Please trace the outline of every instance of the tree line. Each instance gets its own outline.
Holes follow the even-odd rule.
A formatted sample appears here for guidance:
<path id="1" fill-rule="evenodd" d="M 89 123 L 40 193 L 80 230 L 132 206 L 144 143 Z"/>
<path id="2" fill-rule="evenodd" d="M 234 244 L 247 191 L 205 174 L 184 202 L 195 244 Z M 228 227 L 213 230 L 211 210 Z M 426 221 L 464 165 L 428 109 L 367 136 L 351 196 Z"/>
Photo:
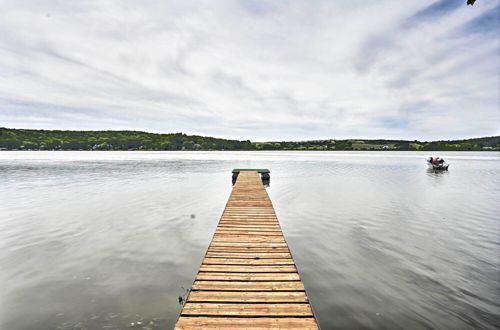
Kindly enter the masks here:
<path id="1" fill-rule="evenodd" d="M 0 147 L 9 150 L 249 150 L 254 149 L 254 145 L 249 141 L 230 140 L 192 135 L 188 135 L 181 133 L 163 134 L 159 134 L 136 131 L 73 131 L 17 129 L 0 128 Z"/>
<path id="2" fill-rule="evenodd" d="M 252 142 L 248 140 L 233 140 L 193 135 L 188 135 L 181 133 L 160 134 L 137 131 L 80 131 L 18 129 L 0 128 L 0 150 L 394 150 L 449 151 L 471 151 L 500 150 L 500 136 L 458 140 L 436 141 L 425 142 L 400 140 L 368 140 L 352 139 L 336 140 L 332 139 L 326 140 L 266 142 Z"/>

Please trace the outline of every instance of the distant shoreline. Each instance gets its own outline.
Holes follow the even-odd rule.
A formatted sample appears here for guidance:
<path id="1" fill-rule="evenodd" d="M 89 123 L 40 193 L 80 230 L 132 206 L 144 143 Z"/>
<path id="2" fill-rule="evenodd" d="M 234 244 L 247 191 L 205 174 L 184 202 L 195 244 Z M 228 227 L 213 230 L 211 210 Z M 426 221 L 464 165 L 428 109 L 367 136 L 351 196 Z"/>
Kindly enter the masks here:
<path id="1" fill-rule="evenodd" d="M 335 139 L 296 141 L 252 142 L 248 140 L 233 140 L 178 133 L 163 134 L 134 131 L 74 131 L 19 129 L 0 128 L 0 151 L 269 151 L 273 150 L 278 151 L 500 151 L 500 136 L 486 137 L 459 140 L 419 141 L 376 139 Z"/>
<path id="2" fill-rule="evenodd" d="M 500 152 L 500 149 L 478 150 L 367 150 L 369 149 L 361 150 L 148 150 L 146 149 L 128 150 L 61 150 L 63 149 L 55 150 L 42 149 L 36 150 L 4 149 L 0 149 L 0 153 L 3 152 L 175 152 L 179 153 L 186 152 L 250 152 L 248 151 L 257 152 L 271 152 L 269 151 L 278 152 L 280 151 L 285 152 L 359 152 L 372 152 L 389 153 L 396 152 L 394 153 L 403 152 L 419 152 L 423 153 L 430 152 L 494 152 Z"/>

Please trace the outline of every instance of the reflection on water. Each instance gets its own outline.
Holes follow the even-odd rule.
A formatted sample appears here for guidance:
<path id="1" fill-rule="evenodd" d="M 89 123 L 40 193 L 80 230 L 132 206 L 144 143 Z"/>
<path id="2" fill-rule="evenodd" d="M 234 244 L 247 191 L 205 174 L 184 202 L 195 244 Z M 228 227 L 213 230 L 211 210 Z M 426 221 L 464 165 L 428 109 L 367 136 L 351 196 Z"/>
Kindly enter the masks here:
<path id="1" fill-rule="evenodd" d="M 231 190 L 228 178 L 233 168 L 269 168 L 273 174 L 273 184 L 268 190 L 322 328 L 422 329 L 433 328 L 459 329 L 470 328 L 492 329 L 500 325 L 500 222 L 500 153 L 447 152 L 440 155 L 454 164 L 449 171 L 438 172 L 428 171 L 425 160 L 429 155 L 418 152 L 0 152 L 0 280 L 3 285 L 0 297 L 0 329 L 139 329 L 172 328 L 181 308 L 179 297 L 183 299 L 194 278 Z"/>
<path id="2" fill-rule="evenodd" d="M 427 169 L 427 173 L 429 178 L 432 178 L 437 180 L 441 180 L 449 174 L 449 171 L 438 170 L 432 169 Z"/>

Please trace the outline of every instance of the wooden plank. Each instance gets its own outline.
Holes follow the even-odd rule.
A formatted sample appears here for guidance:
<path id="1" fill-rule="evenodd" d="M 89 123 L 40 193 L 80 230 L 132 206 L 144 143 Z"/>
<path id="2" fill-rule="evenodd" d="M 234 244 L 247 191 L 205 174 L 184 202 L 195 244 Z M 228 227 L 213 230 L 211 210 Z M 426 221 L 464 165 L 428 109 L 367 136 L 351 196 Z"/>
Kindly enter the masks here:
<path id="1" fill-rule="evenodd" d="M 224 218 L 239 219 L 250 219 L 250 218 L 255 220 L 270 219 L 277 219 L 277 218 L 274 214 L 270 213 L 256 213 L 240 211 L 241 212 L 229 213 L 224 213 Z"/>
<path id="2" fill-rule="evenodd" d="M 213 238 L 212 242 L 249 242 L 270 243 L 268 242 L 281 243 L 279 242 L 285 243 L 284 239 L 283 237 L 267 236 L 245 235 L 220 234 L 215 234 Z"/>
<path id="3" fill-rule="evenodd" d="M 248 228 L 263 229 L 279 230 L 281 233 L 281 227 L 279 227 L 278 223 L 267 222 L 263 223 L 258 223 L 244 222 L 239 221 L 235 222 L 224 222 L 220 223 L 220 229 L 231 228 L 236 228 L 239 230 Z"/>
<path id="4" fill-rule="evenodd" d="M 249 224 L 245 226 L 226 225 L 218 227 L 215 233 L 223 233 L 230 234 L 228 233 L 237 234 L 255 234 L 270 235 L 268 234 L 283 236 L 282 232 L 280 228 L 276 226 L 261 226 L 254 224 Z"/>
<path id="5" fill-rule="evenodd" d="M 230 224 L 225 224 L 220 226 L 217 230 L 217 232 L 241 231 L 254 232 L 265 232 L 263 233 L 269 232 L 282 234 L 281 228 L 277 226 L 267 225 L 260 225 L 250 224 L 246 225 L 236 224 L 238 225 Z"/>
<path id="6" fill-rule="evenodd" d="M 239 265 L 264 265 L 262 264 L 269 265 L 294 265 L 293 259 L 289 258 L 274 258 L 276 259 L 268 258 L 262 258 L 258 257 L 248 258 L 219 258 L 207 257 L 203 259 L 203 264 L 208 265 L 232 264 L 234 265 L 238 264 Z"/>
<path id="7" fill-rule="evenodd" d="M 259 244 L 262 244 L 262 247 L 271 248 L 277 248 L 282 247 L 282 248 L 286 247 L 286 243 L 283 241 L 275 238 L 272 242 L 268 242 L 268 241 L 262 238 L 240 237 L 222 237 L 216 238 L 214 237 L 213 241 L 211 246 L 226 247 L 232 246 L 233 247 L 242 247 L 255 248 L 259 247 Z M 273 237 L 269 235 L 270 239 Z M 277 245 L 281 243 L 283 245 Z M 275 245 L 270 244 L 274 243 Z"/>
<path id="8" fill-rule="evenodd" d="M 240 229 L 248 229 L 246 228 L 257 230 L 273 230 L 281 232 L 281 227 L 277 224 L 268 224 L 246 223 L 238 223 L 226 222 L 222 222 L 220 223 L 219 224 L 218 229 L 223 229 L 227 228 L 236 229 L 242 230 Z"/>
<path id="9" fill-rule="evenodd" d="M 240 219 L 238 218 L 247 219 L 256 219 L 254 220 L 271 219 L 276 220 L 277 218 L 276 214 L 275 213 L 265 212 L 261 212 L 250 210 L 241 210 L 239 211 L 226 212 L 222 214 L 223 219 L 224 218 L 231 218 Z"/>
<path id="10" fill-rule="evenodd" d="M 256 221 L 263 220 L 272 220 L 277 221 L 277 219 L 276 215 L 272 214 L 251 214 L 251 212 L 247 212 L 241 211 L 242 212 L 234 213 L 225 213 L 222 215 L 222 219 L 239 219 Z"/>
<path id="11" fill-rule="evenodd" d="M 218 244 L 212 244 L 208 249 L 209 252 L 268 252 L 289 252 L 288 247 L 281 245 L 271 245 L 267 244 L 266 246 L 260 246 L 256 244 L 251 245 L 250 243 L 244 243 L 246 244 L 241 243 L 237 245 L 233 243 L 222 243 Z"/>
<path id="12" fill-rule="evenodd" d="M 221 273 L 199 272 L 195 280 L 203 280 L 210 281 L 208 280 L 235 281 L 292 281 L 296 281 L 300 280 L 298 273 Z"/>
<path id="13" fill-rule="evenodd" d="M 289 304 L 238 304 L 230 303 L 232 304 L 218 303 L 186 303 L 182 312 L 185 315 L 210 315 L 239 316 L 243 315 L 248 316 L 307 316 L 313 317 L 312 311 L 309 304 L 305 303 Z"/>
<path id="14" fill-rule="evenodd" d="M 254 216 L 239 214 L 241 215 L 234 215 L 236 214 L 231 215 L 227 214 L 228 215 L 224 215 L 221 217 L 221 221 L 233 220 L 234 221 L 250 221 L 254 222 L 265 221 L 269 221 L 278 222 L 276 215 L 261 215 L 257 216 L 253 215 Z"/>
<path id="15" fill-rule="evenodd" d="M 280 227 L 278 222 L 270 222 L 268 221 L 264 223 L 258 222 L 233 221 L 221 221 L 219 224 L 218 229 L 221 228 L 258 228 L 267 229 L 265 228 L 281 231 L 281 227 Z"/>
<path id="16" fill-rule="evenodd" d="M 276 225 L 280 222 L 275 218 L 261 218 L 257 219 L 253 218 L 235 217 L 225 217 L 221 219 L 222 224 L 227 222 L 230 223 L 236 223 L 240 222 L 246 224 L 264 224 L 268 223 Z"/>
<path id="17" fill-rule="evenodd" d="M 230 215 L 232 216 L 226 215 L 228 216 L 222 216 L 221 219 L 222 222 L 227 221 L 233 221 L 252 222 L 256 222 L 254 223 L 261 222 L 269 222 L 278 223 L 278 221 L 277 217 L 267 216 L 255 217 L 257 216 L 242 216 Z"/>
<path id="18" fill-rule="evenodd" d="M 208 281 L 196 280 L 193 285 L 192 290 L 206 290 L 233 291 L 303 291 L 305 290 L 302 282 L 298 281 L 292 282 L 293 281 L 279 282 L 245 282 L 223 281 Z"/>
<path id="19" fill-rule="evenodd" d="M 229 329 L 240 328 L 257 330 L 255 329 L 318 329 L 317 323 L 313 317 L 307 318 L 241 318 L 219 317 L 181 317 L 176 327 L 179 329 Z"/>
<path id="20" fill-rule="evenodd" d="M 278 252 L 273 253 L 251 252 L 242 253 L 236 252 L 214 252 L 208 251 L 205 257 L 222 258 L 236 258 L 245 259 L 243 258 L 253 259 L 257 258 L 264 259 L 271 258 L 269 259 L 280 258 L 291 258 L 291 253 L 282 253 Z"/>
<path id="21" fill-rule="evenodd" d="M 283 237 L 281 232 L 279 231 L 249 230 L 237 230 L 219 229 L 216 231 L 216 235 L 236 235 L 241 236 L 239 235 L 252 236 L 278 236 L 281 238 Z"/>
<path id="22" fill-rule="evenodd" d="M 176 329 L 233 329 L 237 328 L 252 329 L 319 329 L 296 267 L 285 240 L 271 202 L 257 172 L 246 171 L 239 174 L 230 197 L 217 228 L 176 325 Z"/>
<path id="23" fill-rule="evenodd" d="M 200 267 L 200 271 L 221 272 L 232 272 L 241 273 L 248 272 L 252 273 L 265 272 L 269 273 L 280 272 L 295 272 L 297 271 L 294 265 L 289 265 L 285 266 L 281 265 L 271 266 L 261 266 L 253 265 L 249 266 L 245 265 L 239 265 L 235 266 L 231 265 L 203 265 L 203 263 Z"/>
<path id="24" fill-rule="evenodd" d="M 216 236 L 225 237 L 245 237 L 250 236 L 255 238 L 264 236 L 267 240 L 266 236 L 274 236 L 269 238 L 274 238 L 280 238 L 280 241 L 284 241 L 283 238 L 282 234 L 280 232 L 272 231 L 260 231 L 246 230 L 248 231 L 240 230 L 217 230 L 215 233 Z"/>
<path id="25" fill-rule="evenodd" d="M 309 302 L 305 293 L 301 291 L 297 292 L 227 292 L 223 291 L 219 292 L 203 291 L 191 291 L 187 302 L 205 302 L 209 301 L 224 302 L 258 302 L 267 303 L 282 303 L 286 302 L 290 303 L 301 302 Z"/>

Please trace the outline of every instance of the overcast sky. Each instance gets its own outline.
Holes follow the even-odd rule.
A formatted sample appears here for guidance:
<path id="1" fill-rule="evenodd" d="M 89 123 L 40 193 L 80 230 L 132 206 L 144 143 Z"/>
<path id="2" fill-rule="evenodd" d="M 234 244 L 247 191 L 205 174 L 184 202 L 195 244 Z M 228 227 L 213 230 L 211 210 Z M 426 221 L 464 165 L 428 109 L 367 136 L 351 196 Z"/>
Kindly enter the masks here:
<path id="1" fill-rule="evenodd" d="M 260 141 L 329 138 L 397 138 L 426 140 L 500 135 L 500 0 L 478 0 L 474 6 L 466 6 L 466 0 L 425 0 L 261 1 L 115 0 L 0 0 L 0 126 L 16 128 L 74 129 L 130 129 L 154 132 L 176 132 Z"/>

